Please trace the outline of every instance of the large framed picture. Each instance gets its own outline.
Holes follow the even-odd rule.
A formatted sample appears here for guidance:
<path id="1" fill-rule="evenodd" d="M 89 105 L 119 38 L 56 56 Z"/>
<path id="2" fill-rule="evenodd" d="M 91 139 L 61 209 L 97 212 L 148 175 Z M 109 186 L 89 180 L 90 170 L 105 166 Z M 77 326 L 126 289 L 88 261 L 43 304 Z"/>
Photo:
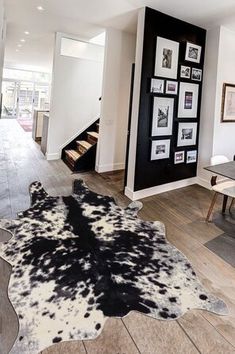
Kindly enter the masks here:
<path id="1" fill-rule="evenodd" d="M 224 122 L 235 122 L 235 86 L 234 84 L 224 83 L 223 86 L 222 102 L 221 113 L 221 121 Z"/>
<path id="2" fill-rule="evenodd" d="M 201 57 L 201 53 L 202 47 L 198 45 L 191 43 L 187 42 L 186 49 L 185 59 L 186 61 L 190 61 L 196 63 L 200 63 Z"/>
<path id="3" fill-rule="evenodd" d="M 152 141 L 151 152 L 151 161 L 156 160 L 164 159 L 168 159 L 170 155 L 170 139 L 168 140 L 154 140 Z"/>
<path id="4" fill-rule="evenodd" d="M 153 109 L 152 126 L 152 136 L 163 136 L 172 135 L 173 116 L 174 106 L 174 98 L 162 97 L 154 97 Z"/>
<path id="5" fill-rule="evenodd" d="M 181 82 L 180 85 L 179 98 L 178 113 L 178 117 L 181 118 L 197 118 L 198 102 L 199 85 L 197 84 L 188 83 L 184 82 Z"/>
<path id="6" fill-rule="evenodd" d="M 177 146 L 191 146 L 196 145 L 197 133 L 197 123 L 179 123 L 178 136 L 178 141 Z"/>
<path id="7" fill-rule="evenodd" d="M 156 53 L 155 60 L 155 70 L 154 75 L 156 76 L 170 78 L 175 79 L 177 78 L 178 68 L 179 44 L 180 43 L 160 37 L 157 37 Z"/>
<path id="8" fill-rule="evenodd" d="M 151 93 L 158 93 L 163 94 L 164 92 L 164 80 L 160 79 L 152 78 L 151 81 L 151 90 L 150 88 Z"/>

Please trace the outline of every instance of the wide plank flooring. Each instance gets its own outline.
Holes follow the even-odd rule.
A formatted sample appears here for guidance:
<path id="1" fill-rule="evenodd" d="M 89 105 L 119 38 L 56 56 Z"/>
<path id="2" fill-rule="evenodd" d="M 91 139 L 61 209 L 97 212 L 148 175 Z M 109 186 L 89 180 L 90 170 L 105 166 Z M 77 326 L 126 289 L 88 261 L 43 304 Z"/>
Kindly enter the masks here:
<path id="1" fill-rule="evenodd" d="M 211 241 L 225 232 L 217 225 L 204 223 L 205 218 L 211 197 L 211 193 L 198 185 L 188 187 L 147 198 L 143 200 L 144 206 L 138 216 L 146 220 L 159 220 L 165 223 L 166 227 L 168 240 L 172 243 L 188 257 L 202 282 L 209 290 L 227 303 L 230 312 L 228 316 L 217 316 L 208 312 L 195 310 L 187 313 L 177 321 L 159 321 L 142 314 L 132 312 L 122 319 L 111 318 L 106 322 L 103 332 L 95 341 L 76 341 L 60 343 L 44 350 L 41 354 L 135 354 L 139 353 L 148 354 L 192 354 L 196 353 L 211 354 L 229 354 L 235 353 L 235 269 L 228 263 L 208 249 L 205 244 Z M 119 205 L 126 206 L 130 201 L 123 194 L 123 172 L 104 173 L 100 175 L 95 172 L 74 175 L 62 161 L 47 162 L 41 153 L 38 145 L 31 138 L 29 133 L 25 133 L 15 120 L 0 120 L 0 218 L 15 218 L 18 212 L 29 207 L 28 185 L 37 179 L 42 182 L 48 192 L 53 195 L 67 195 L 71 193 L 72 187 L 72 181 L 76 178 L 82 178 L 90 188 L 98 193 L 114 196 Z M 10 274 L 10 266 L 0 259 L 0 354 L 7 354 L 16 337 L 18 324 L 16 314 L 6 299 L 5 293 Z M 218 212 L 221 200 L 215 206 Z M 3 232 L 0 239 L 4 238 Z"/>

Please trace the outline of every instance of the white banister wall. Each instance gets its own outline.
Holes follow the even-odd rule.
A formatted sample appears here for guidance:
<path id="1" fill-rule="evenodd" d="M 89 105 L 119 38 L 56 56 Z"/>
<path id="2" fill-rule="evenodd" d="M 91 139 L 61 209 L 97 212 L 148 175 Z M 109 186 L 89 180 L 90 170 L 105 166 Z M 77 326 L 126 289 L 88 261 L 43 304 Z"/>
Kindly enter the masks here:
<path id="1" fill-rule="evenodd" d="M 48 135 L 47 154 L 47 159 L 59 159 L 61 155 L 61 150 L 64 145 L 70 141 L 84 129 L 85 129 L 96 119 L 100 116 L 100 103 L 99 99 L 102 91 L 103 65 L 103 59 L 104 49 L 102 46 L 88 43 L 83 43 L 79 50 L 76 46 L 76 41 L 80 39 L 61 33 L 57 33 L 56 36 L 52 81 L 51 104 Z M 61 55 L 61 42 L 62 38 L 68 38 L 73 40 L 71 51 L 68 55 Z M 67 41 L 66 48 L 69 49 Z"/>
<path id="2" fill-rule="evenodd" d="M 123 169 L 125 165 L 127 134 L 129 107 L 131 76 L 132 65 L 135 61 L 135 53 L 136 39 L 135 35 L 120 30 L 108 28 L 106 31 L 106 40 L 105 51 L 104 68 L 103 85 L 101 107 L 100 133 L 96 163 L 96 172 L 102 172 Z"/>

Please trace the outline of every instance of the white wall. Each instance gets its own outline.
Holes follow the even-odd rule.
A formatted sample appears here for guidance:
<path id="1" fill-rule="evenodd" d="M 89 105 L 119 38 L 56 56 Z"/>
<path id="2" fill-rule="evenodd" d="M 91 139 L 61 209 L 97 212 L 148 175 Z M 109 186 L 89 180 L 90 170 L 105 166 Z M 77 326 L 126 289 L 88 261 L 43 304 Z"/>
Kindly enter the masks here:
<path id="1" fill-rule="evenodd" d="M 110 28 L 106 30 L 106 38 L 103 81 L 103 85 L 101 107 L 100 134 L 96 164 L 96 171 L 101 172 L 123 169 L 125 165 L 126 148 L 129 105 L 132 63 L 135 63 L 135 52 L 136 38 L 134 35 L 118 30 Z"/>
<path id="2" fill-rule="evenodd" d="M 0 89 L 2 85 L 2 77 L 4 62 L 5 45 L 6 33 L 6 22 L 4 16 L 4 1 L 2 0 L 0 0 Z"/>
<path id="3" fill-rule="evenodd" d="M 206 57 L 204 71 L 203 97 L 202 101 L 201 122 L 200 135 L 198 179 L 199 183 L 207 187 L 209 186 L 210 174 L 202 168 L 210 164 L 210 157 L 214 155 L 225 155 L 232 160 L 235 153 L 235 123 L 221 123 L 221 114 L 222 92 L 223 82 L 231 83 L 235 84 L 235 33 L 223 27 L 218 27 L 208 31 L 207 38 Z"/>
<path id="4" fill-rule="evenodd" d="M 221 123 L 221 113 L 222 91 L 223 83 L 230 83 L 235 84 L 235 32 L 222 27 L 220 29 L 220 36 L 219 57 L 217 77 L 217 86 L 216 99 L 215 116 L 214 139 L 214 144 L 213 151 L 214 155 L 221 154 L 226 156 L 232 160 L 235 153 L 235 123 Z"/>
<path id="5" fill-rule="evenodd" d="M 93 44 L 89 44 L 94 47 L 94 56 L 93 60 L 81 59 L 60 55 L 61 37 L 71 37 L 57 32 L 56 37 L 52 82 L 51 104 L 48 136 L 47 155 L 47 159 L 56 159 L 60 158 L 61 150 L 65 145 L 76 137 L 80 132 L 86 128 L 95 120 L 100 116 L 100 105 L 99 98 L 101 95 L 102 88 L 103 62 L 100 58 L 104 48 Z"/>

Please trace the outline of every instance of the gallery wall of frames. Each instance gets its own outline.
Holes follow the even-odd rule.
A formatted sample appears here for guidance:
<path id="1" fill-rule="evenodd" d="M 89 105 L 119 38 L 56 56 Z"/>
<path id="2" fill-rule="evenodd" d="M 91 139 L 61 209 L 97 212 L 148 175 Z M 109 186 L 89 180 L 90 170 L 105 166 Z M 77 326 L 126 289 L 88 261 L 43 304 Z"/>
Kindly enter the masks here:
<path id="1" fill-rule="evenodd" d="M 197 166 L 198 142 L 200 123 L 200 114 L 202 87 L 206 31 L 198 27 L 146 7 L 143 52 L 141 86 L 137 141 L 136 169 L 135 174 L 135 191 L 196 176 Z"/>

